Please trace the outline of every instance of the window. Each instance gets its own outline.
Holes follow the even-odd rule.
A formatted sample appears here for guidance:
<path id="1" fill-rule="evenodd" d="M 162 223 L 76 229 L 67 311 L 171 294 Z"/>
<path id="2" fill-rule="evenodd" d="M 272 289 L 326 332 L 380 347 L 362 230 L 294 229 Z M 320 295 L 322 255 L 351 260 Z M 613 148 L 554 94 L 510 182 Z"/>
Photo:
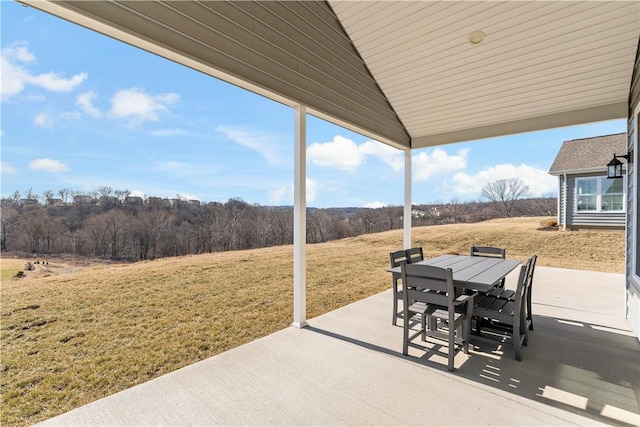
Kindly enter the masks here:
<path id="1" fill-rule="evenodd" d="M 601 188 L 602 192 L 600 205 L 603 212 L 614 211 L 624 211 L 624 189 L 622 177 L 617 179 L 601 179 Z"/>
<path id="2" fill-rule="evenodd" d="M 577 203 L 576 208 L 576 212 L 624 212 L 624 189 L 623 178 L 613 179 L 608 179 L 605 177 L 591 177 L 587 178 L 576 178 Z"/>

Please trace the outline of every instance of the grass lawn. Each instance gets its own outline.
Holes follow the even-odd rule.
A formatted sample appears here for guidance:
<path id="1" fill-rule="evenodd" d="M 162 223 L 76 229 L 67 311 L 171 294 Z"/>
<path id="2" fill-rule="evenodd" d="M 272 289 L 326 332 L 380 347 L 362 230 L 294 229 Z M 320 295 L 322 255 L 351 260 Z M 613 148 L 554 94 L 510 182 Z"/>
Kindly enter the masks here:
<path id="1" fill-rule="evenodd" d="M 0 281 L 5 282 L 15 277 L 18 271 L 23 271 L 27 261 L 23 259 L 2 258 L 0 261 Z"/>
<path id="2" fill-rule="evenodd" d="M 15 265 L 23 269 L 25 260 L 2 259 L 1 309 L 2 379 L 1 383 L 2 403 L 0 423 L 13 426 L 30 425 L 287 327 L 292 321 L 293 247 L 284 246 L 271 248 L 180 257 L 128 264 L 107 264 L 83 265 L 50 261 L 21 279 L 11 279 Z M 413 229 L 414 245 L 423 247 L 426 257 L 452 252 L 467 254 L 471 243 L 507 247 L 507 257 L 524 260 L 534 253 L 538 254 L 538 265 L 621 273 L 624 267 L 624 231 L 585 231 L 575 232 L 541 231 L 546 218 L 516 218 L 482 223 L 422 227 Z M 384 290 L 390 287 L 389 252 L 402 247 L 402 230 L 389 231 L 307 246 L 307 316 L 311 318 Z"/>

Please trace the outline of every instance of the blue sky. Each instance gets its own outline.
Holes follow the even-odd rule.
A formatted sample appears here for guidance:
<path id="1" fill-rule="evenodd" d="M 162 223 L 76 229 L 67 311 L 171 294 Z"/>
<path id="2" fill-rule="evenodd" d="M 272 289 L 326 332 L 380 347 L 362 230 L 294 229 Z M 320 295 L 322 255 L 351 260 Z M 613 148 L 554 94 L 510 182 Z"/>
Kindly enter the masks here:
<path id="1" fill-rule="evenodd" d="M 139 195 L 224 202 L 235 197 L 262 205 L 293 205 L 293 109 L 62 20 L 12 2 L 0 1 L 1 28 L 1 117 L 0 128 L 2 197 L 31 188 L 36 194 L 68 188 L 85 194 L 105 186 Z M 413 202 L 422 203 L 477 200 L 485 183 L 501 178 L 522 177 L 534 195 L 555 195 L 556 178 L 546 174 L 563 141 L 626 131 L 624 120 L 619 120 L 417 150 L 413 151 Z M 325 207 L 401 205 L 403 201 L 403 152 L 324 121 L 309 116 L 307 139 L 307 205 Z"/>

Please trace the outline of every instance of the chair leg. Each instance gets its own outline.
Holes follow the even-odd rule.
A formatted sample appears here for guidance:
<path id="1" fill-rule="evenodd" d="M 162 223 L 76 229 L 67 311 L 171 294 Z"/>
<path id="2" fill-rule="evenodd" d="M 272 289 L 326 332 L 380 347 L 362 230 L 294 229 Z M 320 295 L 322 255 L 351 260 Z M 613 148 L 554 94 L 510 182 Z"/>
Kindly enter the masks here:
<path id="1" fill-rule="evenodd" d="M 455 344 L 455 330 L 453 327 L 453 325 L 449 325 L 449 336 L 448 363 L 448 371 L 454 372 L 454 366 Z"/>
<path id="2" fill-rule="evenodd" d="M 480 336 L 482 335 L 481 331 L 483 323 L 484 323 L 484 318 L 483 318 L 479 316 L 474 316 L 475 320 L 475 325 L 474 334 Z"/>
<path id="3" fill-rule="evenodd" d="M 520 323 L 517 319 L 513 319 L 513 326 L 512 339 L 515 352 L 515 358 L 518 362 L 522 360 L 521 355 L 521 347 L 522 343 L 520 329 Z"/>
<path id="4" fill-rule="evenodd" d="M 409 331 L 409 316 L 407 311 L 405 308 L 403 319 L 403 355 L 408 355 L 408 351 Z"/>
<path id="5" fill-rule="evenodd" d="M 528 329 L 530 330 L 534 330 L 532 316 L 532 312 L 531 291 L 531 286 L 530 284 L 527 294 L 527 299 L 526 303 L 527 307 L 526 316 L 526 320 L 528 325 Z"/>
<path id="6" fill-rule="evenodd" d="M 463 322 L 463 326 L 462 329 L 463 333 L 462 334 L 464 342 L 463 345 L 463 350 L 465 354 L 468 354 L 469 352 L 470 331 L 471 327 L 471 318 L 469 318 L 469 319 Z"/>
<path id="7" fill-rule="evenodd" d="M 393 289 L 393 310 L 392 325 L 395 326 L 397 325 L 398 309 L 398 293 L 397 284 L 395 281 L 392 283 Z"/>

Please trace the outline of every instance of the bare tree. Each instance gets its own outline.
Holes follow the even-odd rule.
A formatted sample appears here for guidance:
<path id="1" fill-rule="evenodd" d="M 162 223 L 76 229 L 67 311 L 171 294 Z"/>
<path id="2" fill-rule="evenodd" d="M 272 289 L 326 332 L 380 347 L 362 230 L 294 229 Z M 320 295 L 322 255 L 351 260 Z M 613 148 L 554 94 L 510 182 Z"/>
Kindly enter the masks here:
<path id="1" fill-rule="evenodd" d="M 100 197 L 106 197 L 111 196 L 111 195 L 113 191 L 111 187 L 106 186 L 102 186 L 98 188 L 97 193 L 98 193 Z"/>
<path id="2" fill-rule="evenodd" d="M 68 203 L 68 198 L 73 195 L 73 191 L 71 189 L 67 188 L 63 188 L 59 190 L 58 189 L 58 194 L 63 201 L 64 204 Z"/>
<path id="3" fill-rule="evenodd" d="M 521 198 L 526 197 L 529 193 L 529 188 L 522 179 L 516 178 L 512 178 L 508 179 L 503 179 L 487 183 L 481 192 L 482 196 L 487 199 L 493 204 L 495 209 L 499 212 L 502 217 L 511 217 L 513 213 L 513 209 L 515 201 Z"/>
<path id="4" fill-rule="evenodd" d="M 10 200 L 10 204 L 14 206 L 19 206 L 19 202 L 21 197 L 21 194 L 19 190 L 17 190 L 13 192 L 8 198 Z"/>
<path id="5" fill-rule="evenodd" d="M 34 192 L 31 186 L 26 190 L 25 194 L 25 198 L 29 200 L 37 200 L 39 199 L 39 195 L 35 193 Z"/>
<path id="6" fill-rule="evenodd" d="M 535 215 L 544 216 L 553 216 L 557 215 L 557 197 L 551 194 L 547 194 L 539 198 L 534 199 L 533 211 Z"/>
<path id="7" fill-rule="evenodd" d="M 7 251 L 7 238 L 9 230 L 14 229 L 19 220 L 19 213 L 15 206 L 3 206 L 0 212 L 0 251 Z"/>
<path id="8" fill-rule="evenodd" d="M 54 192 L 51 190 L 45 190 L 42 196 L 44 206 L 45 205 L 50 204 L 54 196 Z"/>

